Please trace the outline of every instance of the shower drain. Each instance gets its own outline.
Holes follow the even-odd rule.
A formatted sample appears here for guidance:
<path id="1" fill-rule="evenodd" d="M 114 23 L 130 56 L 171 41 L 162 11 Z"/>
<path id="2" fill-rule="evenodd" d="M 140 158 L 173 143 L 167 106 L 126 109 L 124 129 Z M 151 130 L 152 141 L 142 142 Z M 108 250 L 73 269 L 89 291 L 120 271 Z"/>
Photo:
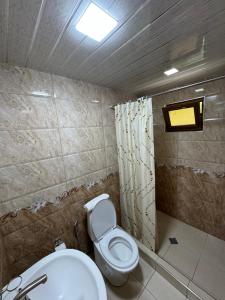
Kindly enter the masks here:
<path id="1" fill-rule="evenodd" d="M 176 238 L 169 238 L 171 244 L 178 244 L 178 242 Z"/>

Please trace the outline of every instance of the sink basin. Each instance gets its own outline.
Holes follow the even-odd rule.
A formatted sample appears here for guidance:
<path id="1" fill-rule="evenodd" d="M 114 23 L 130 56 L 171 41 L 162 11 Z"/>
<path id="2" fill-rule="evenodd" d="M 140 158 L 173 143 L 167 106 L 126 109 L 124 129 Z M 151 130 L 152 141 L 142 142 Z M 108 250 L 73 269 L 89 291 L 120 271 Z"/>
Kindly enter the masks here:
<path id="1" fill-rule="evenodd" d="M 102 276 L 99 270 L 93 261 L 85 254 L 78 250 L 64 249 L 53 253 L 45 257 L 36 263 L 23 273 L 21 274 L 22 278 L 22 282 L 19 288 L 23 288 L 28 284 L 45 273 L 47 275 L 48 279 L 46 283 L 40 285 L 28 293 L 31 300 L 99 300 L 107 300 L 106 287 Z M 3 300 L 13 300 L 18 291 L 18 288 L 17 291 L 9 292 L 5 292 L 3 295 Z"/>

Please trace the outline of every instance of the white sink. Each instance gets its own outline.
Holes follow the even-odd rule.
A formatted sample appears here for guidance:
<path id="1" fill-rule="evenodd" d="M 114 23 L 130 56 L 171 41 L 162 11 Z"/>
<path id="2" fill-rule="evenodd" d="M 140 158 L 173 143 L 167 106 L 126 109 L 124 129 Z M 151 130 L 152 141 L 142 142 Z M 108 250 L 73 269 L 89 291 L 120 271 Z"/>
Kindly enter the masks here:
<path id="1" fill-rule="evenodd" d="M 85 254 L 77 250 L 65 249 L 53 253 L 45 257 L 32 266 L 22 274 L 22 282 L 20 288 L 24 288 L 28 284 L 44 274 L 48 277 L 47 282 L 38 286 L 27 294 L 31 300 L 103 300 L 107 300 L 106 287 L 102 276 L 99 270 L 93 261 Z M 18 291 L 6 292 L 3 295 L 3 300 L 13 300 Z"/>

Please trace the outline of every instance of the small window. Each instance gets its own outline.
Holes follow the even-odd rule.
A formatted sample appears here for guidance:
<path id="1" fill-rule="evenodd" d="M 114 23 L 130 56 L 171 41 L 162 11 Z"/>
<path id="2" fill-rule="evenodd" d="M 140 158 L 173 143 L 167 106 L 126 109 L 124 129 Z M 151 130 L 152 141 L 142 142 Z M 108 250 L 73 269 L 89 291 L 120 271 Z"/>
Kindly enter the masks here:
<path id="1" fill-rule="evenodd" d="M 192 131 L 203 130 L 203 117 L 204 101 L 204 97 L 199 98 L 170 104 L 167 105 L 162 108 L 165 122 L 166 126 L 166 131 L 170 132 L 175 131 Z"/>

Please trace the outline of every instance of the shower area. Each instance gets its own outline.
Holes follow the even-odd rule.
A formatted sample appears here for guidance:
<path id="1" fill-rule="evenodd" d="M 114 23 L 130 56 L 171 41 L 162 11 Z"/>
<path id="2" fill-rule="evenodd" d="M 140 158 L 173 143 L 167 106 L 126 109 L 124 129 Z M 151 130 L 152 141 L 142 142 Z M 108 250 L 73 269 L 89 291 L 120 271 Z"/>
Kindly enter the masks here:
<path id="1" fill-rule="evenodd" d="M 185 276 L 190 288 L 195 289 L 199 287 L 214 299 L 224 299 L 225 265 L 225 158 L 225 78 L 218 78 L 214 80 L 155 95 L 150 98 L 141 98 L 137 101 L 115 106 L 115 113 L 120 181 L 120 193 L 122 225 L 125 229 L 147 247 L 156 252 L 159 257 Z M 197 131 L 193 130 L 179 130 L 171 132 L 165 130 L 165 121 L 162 108 L 169 105 L 196 98 L 203 98 L 202 111 L 202 129 Z"/>

